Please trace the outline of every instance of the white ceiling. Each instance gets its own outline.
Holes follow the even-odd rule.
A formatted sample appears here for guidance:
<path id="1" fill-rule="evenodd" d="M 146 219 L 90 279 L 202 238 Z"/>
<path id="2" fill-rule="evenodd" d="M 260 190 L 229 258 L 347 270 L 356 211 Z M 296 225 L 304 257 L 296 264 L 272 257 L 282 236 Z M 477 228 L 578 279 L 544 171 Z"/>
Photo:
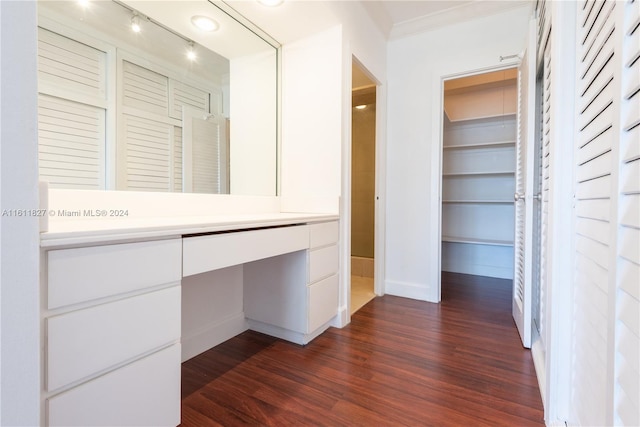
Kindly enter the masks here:
<path id="1" fill-rule="evenodd" d="M 281 43 L 288 43 L 324 30 L 340 23 L 341 14 L 353 12 L 355 2 L 371 17 L 387 38 L 398 38 L 427 31 L 447 25 L 497 13 L 525 5 L 532 7 L 534 0 L 364 0 L 286 0 L 278 7 L 267 8 L 255 0 L 222 0 L 253 22 Z"/>
<path id="2" fill-rule="evenodd" d="M 379 2 L 387 12 L 391 20 L 394 24 L 398 24 L 421 17 L 442 12 L 446 10 L 458 7 L 462 5 L 472 3 L 472 0 L 468 0 L 464 1 L 460 0 L 439 1 L 435 0 L 431 1 L 408 1 L 400 0 L 398 1 L 381 1 Z"/>
<path id="3" fill-rule="evenodd" d="M 360 0 L 369 14 L 388 37 L 394 39 L 435 29 L 443 26 L 497 13 L 507 10 L 527 5 L 533 8 L 534 0 L 394 0 L 380 1 L 376 0 Z"/>

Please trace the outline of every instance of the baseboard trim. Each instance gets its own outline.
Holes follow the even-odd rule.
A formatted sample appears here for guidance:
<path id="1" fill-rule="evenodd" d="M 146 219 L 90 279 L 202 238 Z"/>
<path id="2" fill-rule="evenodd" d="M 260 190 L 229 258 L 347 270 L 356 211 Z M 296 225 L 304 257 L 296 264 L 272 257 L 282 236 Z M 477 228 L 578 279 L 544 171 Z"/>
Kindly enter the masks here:
<path id="1" fill-rule="evenodd" d="M 348 315 L 349 317 L 349 311 L 347 307 L 345 306 L 341 306 L 343 307 L 339 307 L 337 315 L 334 318 L 330 326 L 332 326 L 338 328 L 342 328 L 346 326 L 349 322 Z"/>
<path id="2" fill-rule="evenodd" d="M 248 326 L 245 318 L 244 311 L 212 324 L 207 325 L 197 331 L 194 335 L 186 337 L 182 336 L 182 362 L 186 361 L 235 336 L 247 330 Z"/>

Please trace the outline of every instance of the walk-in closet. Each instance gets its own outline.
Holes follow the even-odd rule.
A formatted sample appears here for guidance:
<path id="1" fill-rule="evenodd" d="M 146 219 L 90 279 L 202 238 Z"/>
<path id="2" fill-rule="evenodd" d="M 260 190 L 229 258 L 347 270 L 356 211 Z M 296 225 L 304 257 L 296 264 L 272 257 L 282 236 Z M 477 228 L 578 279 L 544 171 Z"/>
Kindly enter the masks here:
<path id="1" fill-rule="evenodd" d="M 514 200 L 516 157 L 517 111 L 517 69 L 509 69 L 445 81 L 444 88 L 444 108 L 442 168 L 442 271 L 506 279 L 513 279 L 514 249 Z"/>

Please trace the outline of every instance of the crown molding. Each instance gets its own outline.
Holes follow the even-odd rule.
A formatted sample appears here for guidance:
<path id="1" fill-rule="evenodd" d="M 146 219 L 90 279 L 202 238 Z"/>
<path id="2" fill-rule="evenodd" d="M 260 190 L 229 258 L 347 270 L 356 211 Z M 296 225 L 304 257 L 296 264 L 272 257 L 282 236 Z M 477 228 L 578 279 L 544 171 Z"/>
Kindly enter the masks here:
<path id="1" fill-rule="evenodd" d="M 402 38 L 430 31 L 450 25 L 468 21 L 523 7 L 528 7 L 533 10 L 533 2 L 529 0 L 516 0 L 504 1 L 481 0 L 461 5 L 439 12 L 419 17 L 393 25 L 388 37 L 390 40 Z"/>

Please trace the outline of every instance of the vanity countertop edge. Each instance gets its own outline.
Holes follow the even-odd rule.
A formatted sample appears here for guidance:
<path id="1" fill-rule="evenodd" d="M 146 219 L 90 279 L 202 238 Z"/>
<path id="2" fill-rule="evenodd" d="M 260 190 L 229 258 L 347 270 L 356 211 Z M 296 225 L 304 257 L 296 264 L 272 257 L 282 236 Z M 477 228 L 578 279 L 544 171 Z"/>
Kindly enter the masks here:
<path id="1" fill-rule="evenodd" d="M 143 240 L 151 240 L 181 237 L 185 235 L 247 230 L 266 227 L 273 227 L 334 221 L 339 219 L 339 215 L 322 213 L 275 213 L 225 215 L 182 217 L 137 218 L 121 218 L 98 220 L 67 220 L 50 223 L 48 231 L 40 233 L 40 247 L 46 250 L 73 246 L 92 245 L 107 243 L 111 244 Z"/>

